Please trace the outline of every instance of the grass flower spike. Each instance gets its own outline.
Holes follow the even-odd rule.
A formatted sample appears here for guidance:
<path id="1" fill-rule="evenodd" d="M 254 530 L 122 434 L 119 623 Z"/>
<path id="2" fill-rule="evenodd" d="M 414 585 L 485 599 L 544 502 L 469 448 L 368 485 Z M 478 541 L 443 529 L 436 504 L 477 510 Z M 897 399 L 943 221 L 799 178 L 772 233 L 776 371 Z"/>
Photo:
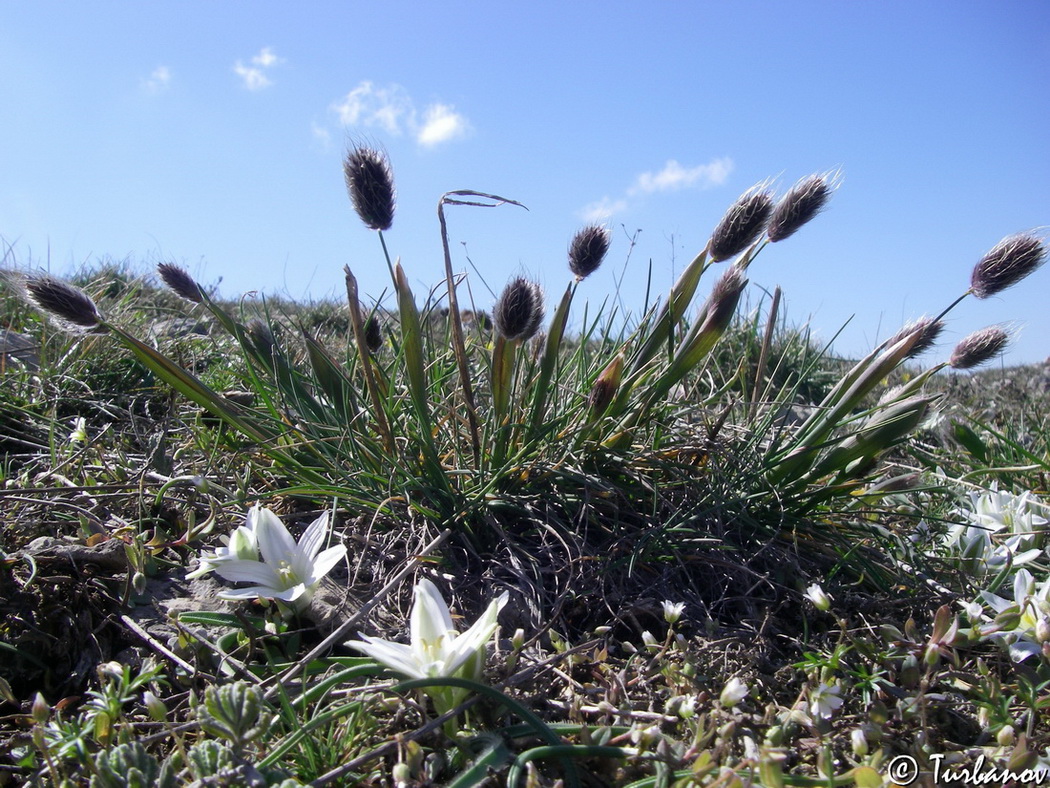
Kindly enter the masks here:
<path id="1" fill-rule="evenodd" d="M 1017 234 L 1003 239 L 978 262 L 972 272 L 971 279 L 971 291 L 976 297 L 983 299 L 996 294 L 1014 285 L 1034 271 L 1044 263 L 1047 257 L 1047 250 L 1041 239 L 1032 234 Z"/>
<path id="2" fill-rule="evenodd" d="M 1010 336 L 1008 332 L 999 326 L 991 326 L 971 333 L 957 344 L 949 360 L 949 364 L 952 368 L 961 370 L 968 369 L 978 366 L 992 359 L 1004 349 L 1009 342 Z"/>
<path id="3" fill-rule="evenodd" d="M 395 194 L 391 169 L 388 160 L 384 154 L 374 149 L 362 146 L 350 151 L 344 162 L 344 172 L 347 189 L 354 209 L 367 227 L 374 230 L 385 231 L 391 227 L 395 208 Z"/>
<path id="4" fill-rule="evenodd" d="M 202 303 L 203 299 L 200 287 L 196 281 L 183 269 L 171 263 L 162 263 L 157 266 L 158 274 L 166 285 L 179 296 L 194 303 Z"/>
<path id="5" fill-rule="evenodd" d="M 93 332 L 103 330 L 102 318 L 95 304 L 89 296 L 79 289 L 51 276 L 27 276 L 24 287 L 30 301 L 53 318 L 64 328 L 74 331 L 85 330 Z"/>
<path id="6" fill-rule="evenodd" d="M 712 262 L 718 262 L 732 258 L 744 251 L 765 229 L 773 211 L 773 201 L 770 192 L 766 190 L 764 184 L 759 184 L 745 192 L 728 210 L 714 231 L 709 242 L 709 255 Z"/>
<path id="7" fill-rule="evenodd" d="M 806 177 L 793 186 L 775 207 L 767 229 L 767 236 L 771 242 L 781 241 L 791 236 L 812 219 L 822 210 L 830 196 L 835 184 L 832 176 L 816 174 Z"/>
<path id="8" fill-rule="evenodd" d="M 297 544 L 280 519 L 270 510 L 257 506 L 255 510 L 254 531 L 262 560 L 235 558 L 220 561 L 213 568 L 218 574 L 230 581 L 255 583 L 250 587 L 221 592 L 220 597 L 227 599 L 251 599 L 257 597 L 271 598 L 301 606 L 307 603 L 318 583 L 346 554 L 346 547 L 340 544 L 321 551 L 322 544 L 329 531 L 329 513 L 325 512 L 308 526 Z"/>
<path id="9" fill-rule="evenodd" d="M 508 600 L 510 592 L 505 592 L 491 602 L 482 616 L 465 632 L 457 633 L 447 605 L 436 587 L 429 580 L 421 579 L 415 587 L 413 607 L 410 616 L 410 645 L 359 635 L 366 642 L 352 642 L 348 645 L 366 654 L 393 671 L 412 679 L 454 677 L 480 680 L 487 642 L 495 631 L 499 613 Z M 459 704 L 467 692 L 459 687 L 432 688 L 431 696 L 439 713 L 444 713 Z"/>
<path id="10" fill-rule="evenodd" d="M 498 300 L 493 311 L 493 320 L 499 334 L 509 340 L 527 341 L 536 333 L 542 321 L 544 314 L 542 291 L 537 284 L 520 277 L 509 283 Z"/>
<path id="11" fill-rule="evenodd" d="M 595 271 L 601 264 L 609 249 L 611 238 L 611 233 L 607 228 L 596 225 L 591 225 L 579 231 L 574 237 L 569 248 L 569 266 L 577 281 L 581 281 Z"/>

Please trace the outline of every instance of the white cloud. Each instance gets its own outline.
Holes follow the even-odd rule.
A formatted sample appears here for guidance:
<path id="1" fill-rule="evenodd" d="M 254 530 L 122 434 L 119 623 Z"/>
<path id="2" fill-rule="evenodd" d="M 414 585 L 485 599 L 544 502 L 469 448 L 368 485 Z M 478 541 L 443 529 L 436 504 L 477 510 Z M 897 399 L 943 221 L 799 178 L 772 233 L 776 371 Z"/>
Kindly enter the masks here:
<path id="1" fill-rule="evenodd" d="M 331 108 L 338 116 L 343 125 L 354 126 L 362 125 L 372 127 L 378 126 L 390 134 L 399 135 L 408 121 L 414 116 L 415 112 L 411 99 L 399 85 L 378 88 L 369 81 L 362 81 L 341 100 L 332 104 Z"/>
<path id="2" fill-rule="evenodd" d="M 638 176 L 634 185 L 627 193 L 648 193 L 677 190 L 691 187 L 708 188 L 723 184 L 733 168 L 733 162 L 729 157 L 723 157 L 701 165 L 687 169 L 674 159 L 668 160 L 663 169 L 657 172 L 645 172 Z"/>
<path id="3" fill-rule="evenodd" d="M 628 198 L 659 192 L 672 191 L 688 188 L 712 188 L 725 182 L 733 167 L 733 160 L 728 157 L 714 159 L 708 163 L 685 169 L 677 160 L 669 159 L 661 170 L 654 172 L 644 172 L 637 176 L 633 184 L 627 188 L 623 197 L 615 199 L 605 196 L 601 200 L 587 205 L 579 213 L 584 221 L 593 222 L 603 221 L 614 214 L 626 211 L 630 204 Z"/>
<path id="4" fill-rule="evenodd" d="M 142 80 L 142 85 L 145 90 L 150 93 L 158 93 L 166 89 L 170 83 L 171 79 L 171 73 L 168 67 L 162 65 L 153 70 L 148 78 Z"/>
<path id="5" fill-rule="evenodd" d="M 311 132 L 315 140 L 319 142 L 323 150 L 327 150 L 331 148 L 331 133 L 327 128 L 315 122 L 311 122 Z"/>
<path id="6" fill-rule="evenodd" d="M 612 216 L 626 210 L 628 206 L 628 202 L 624 199 L 613 200 L 606 196 L 599 201 L 589 204 L 582 209 L 579 213 L 583 221 L 590 223 L 600 223 L 605 221 Z"/>
<path id="7" fill-rule="evenodd" d="M 277 57 L 270 47 L 264 47 L 258 54 L 253 57 L 251 62 L 255 65 L 261 68 L 268 68 L 280 62 L 283 62 L 283 59 Z"/>
<path id="8" fill-rule="evenodd" d="M 419 144 L 428 147 L 462 137 L 469 131 L 469 123 L 464 116 L 454 111 L 453 106 L 442 104 L 431 104 L 424 113 L 424 122 L 417 132 L 416 137 Z"/>
<path id="9" fill-rule="evenodd" d="M 377 127 L 389 134 L 397 136 L 411 134 L 421 146 L 430 147 L 465 136 L 470 130 L 470 122 L 451 105 L 440 103 L 430 104 L 420 113 L 411 97 L 403 87 L 396 84 L 380 87 L 369 81 L 362 81 L 343 98 L 333 103 L 330 108 L 344 126 Z"/>
<path id="10" fill-rule="evenodd" d="M 245 87 L 249 90 L 254 92 L 270 86 L 273 82 L 267 75 L 266 71 L 284 60 L 280 58 L 268 47 L 264 47 L 260 52 L 251 58 L 252 66 L 246 66 L 241 60 L 237 60 L 232 69 L 242 80 Z"/>

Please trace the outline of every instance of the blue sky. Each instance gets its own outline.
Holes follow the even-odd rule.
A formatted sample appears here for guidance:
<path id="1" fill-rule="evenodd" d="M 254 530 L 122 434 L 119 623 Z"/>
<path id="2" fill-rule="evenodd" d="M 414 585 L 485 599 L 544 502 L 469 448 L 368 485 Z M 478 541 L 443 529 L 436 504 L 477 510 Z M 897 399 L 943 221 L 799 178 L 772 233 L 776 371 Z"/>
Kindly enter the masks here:
<path id="1" fill-rule="evenodd" d="M 474 189 L 520 200 L 530 209 L 452 209 L 448 215 L 455 270 L 467 270 L 476 305 L 485 309 L 510 276 L 526 272 L 556 297 L 569 280 L 564 251 L 575 230 L 602 214 L 615 234 L 607 264 L 583 284 L 576 298 L 640 311 L 651 261 L 653 293 L 664 293 L 734 198 L 769 177 L 781 192 L 812 171 L 841 170 L 841 185 L 826 212 L 792 239 L 766 249 L 750 270 L 752 304 L 780 284 L 790 319 L 828 340 L 848 322 L 834 346 L 843 355 L 861 354 L 909 320 L 939 311 L 967 288 L 972 264 L 1005 235 L 1050 226 L 1050 5 L 1044 2 L 888 2 L 506 3 L 190 2 L 0 3 L 0 238 L 10 250 L 5 264 L 64 273 L 100 258 L 129 259 L 144 271 L 161 261 L 177 262 L 228 297 L 252 290 L 306 299 L 342 294 L 342 265 L 353 267 L 364 293 L 377 296 L 390 286 L 377 239 L 351 213 L 340 165 L 349 138 L 385 147 L 394 168 L 399 208 L 387 239 L 421 297 L 444 276 L 435 205 L 446 190 Z M 969 298 L 951 313 L 945 339 L 923 358 L 940 361 L 965 333 L 1007 320 L 1020 332 L 1004 363 L 1039 362 L 1050 356 L 1049 268 L 985 303 Z"/>

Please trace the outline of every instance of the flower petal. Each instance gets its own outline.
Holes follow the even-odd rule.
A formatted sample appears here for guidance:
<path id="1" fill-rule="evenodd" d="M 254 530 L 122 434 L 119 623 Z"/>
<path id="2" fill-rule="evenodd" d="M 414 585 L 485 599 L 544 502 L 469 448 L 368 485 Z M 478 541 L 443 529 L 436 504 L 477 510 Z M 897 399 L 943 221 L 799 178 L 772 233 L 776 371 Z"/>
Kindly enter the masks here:
<path id="1" fill-rule="evenodd" d="M 298 547 L 285 525 L 272 511 L 262 508 L 256 516 L 256 534 L 259 547 L 266 564 L 277 566 L 283 561 L 291 564 L 298 551 Z"/>
<path id="2" fill-rule="evenodd" d="M 473 655 L 484 647 L 498 625 L 498 615 L 509 598 L 509 592 L 505 591 L 501 596 L 491 602 L 483 615 L 467 631 L 455 638 L 446 646 L 443 675 L 452 675 Z"/>
<path id="3" fill-rule="evenodd" d="M 443 598 L 432 582 L 424 578 L 417 583 L 414 590 L 414 602 L 410 617 L 411 647 L 418 655 L 424 652 L 424 644 L 436 643 L 444 636 L 455 629 L 448 607 Z"/>
<path id="4" fill-rule="evenodd" d="M 427 675 L 418 661 L 412 649 L 407 645 L 359 634 L 363 641 L 350 641 L 347 645 L 364 653 L 383 665 L 394 671 L 413 678 L 426 678 Z"/>
<path id="5" fill-rule="evenodd" d="M 344 559 L 348 549 L 343 545 L 335 545 L 321 552 L 314 560 L 306 582 L 309 584 L 315 584 L 328 574 L 334 566 Z"/>
<path id="6" fill-rule="evenodd" d="M 227 580 L 235 582 L 249 582 L 276 588 L 280 588 L 282 584 L 277 573 L 270 565 L 258 561 L 232 560 L 221 563 L 215 566 L 215 571 Z"/>
<path id="7" fill-rule="evenodd" d="M 326 510 L 322 515 L 315 520 L 307 527 L 298 544 L 299 552 L 312 560 L 318 553 L 329 531 L 329 511 Z"/>

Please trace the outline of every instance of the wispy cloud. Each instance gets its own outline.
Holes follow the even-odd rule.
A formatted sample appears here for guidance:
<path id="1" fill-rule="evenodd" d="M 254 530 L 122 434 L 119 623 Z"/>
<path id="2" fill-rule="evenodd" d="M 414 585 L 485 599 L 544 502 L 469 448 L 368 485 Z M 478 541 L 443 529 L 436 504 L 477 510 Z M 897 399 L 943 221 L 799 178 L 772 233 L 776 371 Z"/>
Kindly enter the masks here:
<path id="1" fill-rule="evenodd" d="M 311 122 L 311 132 L 313 137 L 320 145 L 323 150 L 329 150 L 332 144 L 331 139 L 331 134 L 329 129 L 315 122 Z"/>
<path id="2" fill-rule="evenodd" d="M 733 161 L 727 157 L 721 157 L 708 163 L 687 169 L 674 159 L 668 160 L 664 167 L 657 172 L 644 172 L 638 176 L 633 186 L 627 191 L 630 194 L 672 191 L 688 188 L 709 188 L 723 184 L 733 168 Z"/>
<path id="3" fill-rule="evenodd" d="M 451 105 L 437 102 L 428 105 L 420 112 L 408 92 L 400 85 L 377 86 L 370 81 L 363 81 L 330 107 L 344 126 L 350 126 L 379 128 L 392 135 L 410 134 L 421 146 L 430 147 L 466 136 L 471 128 L 469 121 Z"/>
<path id="4" fill-rule="evenodd" d="M 266 73 L 275 65 L 284 61 L 268 47 L 264 47 L 260 52 L 251 58 L 250 65 L 245 65 L 240 59 L 233 65 L 233 70 L 241 79 L 245 88 L 251 91 L 258 91 L 270 86 L 273 82 Z"/>
<path id="5" fill-rule="evenodd" d="M 603 222 L 615 214 L 621 213 L 627 209 L 628 203 L 626 199 L 621 199 L 613 200 L 605 195 L 601 200 L 591 203 L 586 206 L 579 212 L 581 217 L 585 222 L 592 223 L 599 223 Z"/>
<path id="6" fill-rule="evenodd" d="M 720 157 L 707 163 L 687 168 L 674 159 L 669 159 L 662 169 L 640 173 L 621 197 L 615 199 L 606 195 L 602 199 L 584 206 L 578 213 L 583 220 L 589 222 L 603 221 L 616 214 L 624 212 L 629 208 L 632 199 L 654 193 L 680 190 L 689 188 L 700 189 L 713 188 L 724 183 L 733 169 L 733 160 L 728 157 Z"/>
<path id="7" fill-rule="evenodd" d="M 171 79 L 171 70 L 166 66 L 161 65 L 154 69 L 148 78 L 144 78 L 141 82 L 143 88 L 148 92 L 154 94 L 162 92 L 169 86 Z"/>

